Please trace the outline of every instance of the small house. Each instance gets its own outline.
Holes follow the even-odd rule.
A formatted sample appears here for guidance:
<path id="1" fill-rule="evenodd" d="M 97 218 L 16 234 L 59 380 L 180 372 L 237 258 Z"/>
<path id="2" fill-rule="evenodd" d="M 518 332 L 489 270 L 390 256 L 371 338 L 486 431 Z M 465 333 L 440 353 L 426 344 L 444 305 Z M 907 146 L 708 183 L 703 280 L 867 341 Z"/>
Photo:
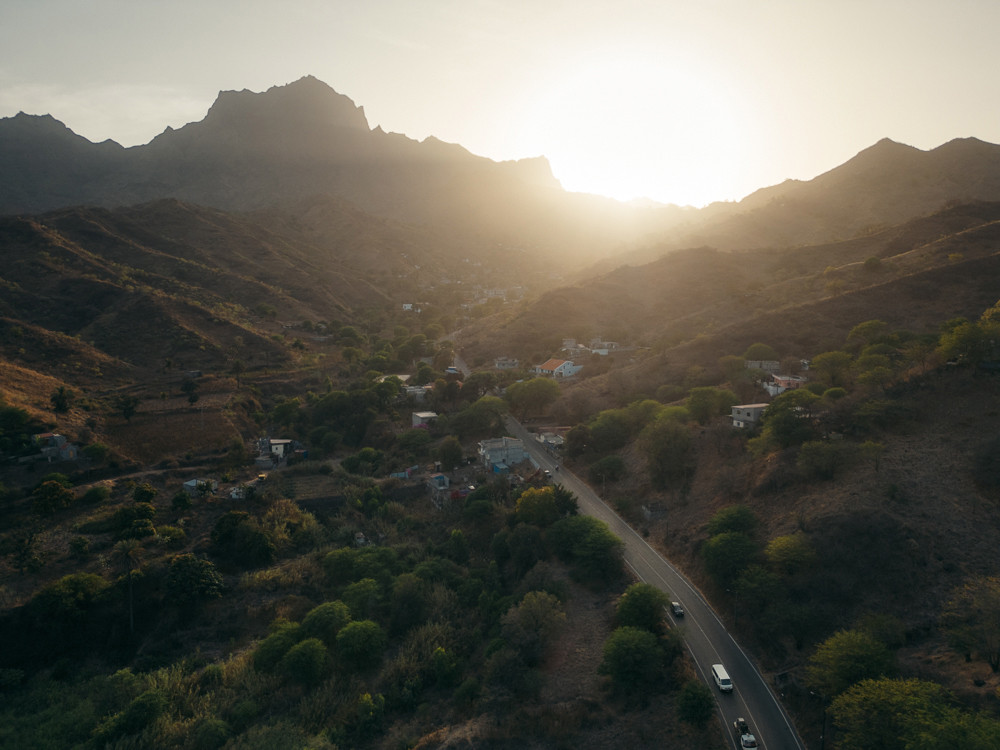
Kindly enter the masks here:
<path id="1" fill-rule="evenodd" d="M 411 420 L 413 428 L 427 427 L 438 418 L 438 413 L 431 411 L 420 411 L 416 412 L 413 412 Z"/>
<path id="2" fill-rule="evenodd" d="M 733 406 L 731 413 L 734 427 L 743 429 L 755 427 L 768 404 L 766 403 L 757 403 Z"/>
<path id="3" fill-rule="evenodd" d="M 184 482 L 182 486 L 184 490 L 189 497 L 197 497 L 206 494 L 214 493 L 218 488 L 218 481 L 204 478 L 196 478 Z"/>
<path id="4" fill-rule="evenodd" d="M 778 375 L 776 374 L 771 376 L 770 382 L 764 383 L 763 387 L 772 397 L 780 394 L 788 390 L 799 388 L 809 381 L 804 376 L 792 375 Z"/>
<path id="5" fill-rule="evenodd" d="M 484 440 L 479 443 L 479 453 L 483 466 L 495 472 L 498 465 L 502 465 L 507 468 L 527 460 L 528 454 L 521 440 L 508 437 Z M 507 473 L 502 470 L 496 473 Z"/>
<path id="6" fill-rule="evenodd" d="M 494 364 L 495 369 L 502 370 L 514 370 L 519 368 L 521 366 L 518 359 L 503 356 L 495 359 Z"/>
<path id="7" fill-rule="evenodd" d="M 556 378 L 560 378 L 571 377 L 581 370 L 582 366 L 574 365 L 573 361 L 569 360 L 562 360 L 553 358 L 533 368 L 534 373 L 538 375 Z"/>

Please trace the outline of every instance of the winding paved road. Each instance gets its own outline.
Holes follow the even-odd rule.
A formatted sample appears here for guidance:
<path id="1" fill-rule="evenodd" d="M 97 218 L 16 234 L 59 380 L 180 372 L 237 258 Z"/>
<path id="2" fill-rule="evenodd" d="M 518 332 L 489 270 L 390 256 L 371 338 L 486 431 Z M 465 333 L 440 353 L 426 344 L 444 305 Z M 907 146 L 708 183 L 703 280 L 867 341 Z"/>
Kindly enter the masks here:
<path id="1" fill-rule="evenodd" d="M 556 470 L 557 460 L 515 419 L 508 417 L 506 421 L 509 434 L 522 439 L 537 463 L 552 472 L 554 478 L 578 497 L 580 511 L 604 521 L 624 543 L 624 560 L 640 580 L 667 592 L 673 600 L 679 600 L 687 613 L 683 618 L 667 617 L 683 630 L 684 638 L 697 670 L 716 696 L 719 716 L 723 723 L 724 734 L 735 749 L 740 745 L 732 730 L 732 721 L 739 716 L 745 717 L 756 735 L 760 748 L 767 750 L 805 750 L 803 745 L 785 711 L 754 664 L 726 630 L 721 621 L 698 590 L 609 507 L 599 497 L 587 484 L 565 469 Z M 709 669 L 714 663 L 723 663 L 734 682 L 734 691 L 728 695 L 717 691 Z"/>

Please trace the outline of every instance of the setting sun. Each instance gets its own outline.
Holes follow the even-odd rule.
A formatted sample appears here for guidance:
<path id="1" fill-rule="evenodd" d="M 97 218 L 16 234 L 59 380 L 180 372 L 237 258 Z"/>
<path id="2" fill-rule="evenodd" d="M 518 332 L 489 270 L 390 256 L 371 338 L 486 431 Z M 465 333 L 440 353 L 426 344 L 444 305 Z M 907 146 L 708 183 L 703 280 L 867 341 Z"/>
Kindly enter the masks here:
<path id="1" fill-rule="evenodd" d="M 645 59 L 625 59 L 594 61 L 543 79 L 533 93 L 533 98 L 518 125 L 525 149 L 541 150 L 542 143 L 556 176 L 567 190 L 603 194 L 623 200 L 646 197 L 665 202 L 700 204 L 743 196 L 719 195 L 719 186 L 732 182 L 731 175 L 738 170 L 744 146 L 739 113 L 730 96 L 718 85 L 688 68 L 668 68 Z"/>

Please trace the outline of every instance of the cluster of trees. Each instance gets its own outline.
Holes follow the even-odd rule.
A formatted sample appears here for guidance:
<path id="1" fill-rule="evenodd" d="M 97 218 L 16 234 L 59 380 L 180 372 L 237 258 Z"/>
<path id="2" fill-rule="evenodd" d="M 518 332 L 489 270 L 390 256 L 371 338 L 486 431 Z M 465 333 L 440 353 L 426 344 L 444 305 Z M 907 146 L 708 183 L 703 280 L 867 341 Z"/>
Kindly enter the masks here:
<path id="1" fill-rule="evenodd" d="M 941 685 L 921 679 L 900 677 L 894 652 L 906 641 L 902 623 L 889 615 L 867 615 L 852 629 L 838 631 L 819 644 L 809 661 L 807 676 L 809 685 L 827 704 L 838 734 L 839 746 L 871 750 L 908 750 L 945 747 L 994 748 L 1000 735 L 1000 720 L 985 712 L 963 710 Z M 972 601 L 990 607 L 990 598 L 996 596 L 997 579 L 977 579 L 957 593 L 952 604 L 955 630 L 950 631 L 961 641 L 972 621 L 978 621 L 980 632 L 996 625 L 985 622 L 990 616 L 971 609 Z M 986 643 L 973 635 L 972 641 L 983 647 Z"/>
<path id="2" fill-rule="evenodd" d="M 208 506 L 161 508 L 155 487 L 135 484 L 125 501 L 79 528 L 86 533 L 112 533 L 111 576 L 94 572 L 68 575 L 40 589 L 15 619 L 0 623 L 3 634 L 19 633 L 20 648 L 0 662 L 0 689 L 7 690 L 0 744 L 36 746 L 102 745 L 136 741 L 216 748 L 237 737 L 244 747 L 274 747 L 278 737 L 361 747 L 381 736 L 391 721 L 416 715 L 418 706 L 445 704 L 461 712 L 494 711 L 498 714 L 538 693 L 546 650 L 564 628 L 567 593 L 562 564 L 583 584 L 600 588 L 622 581 L 621 542 L 598 520 L 577 515 L 575 497 L 560 486 L 514 490 L 502 478 L 477 489 L 448 512 L 455 525 L 418 529 L 398 503 L 391 514 L 380 511 L 379 524 L 392 543 L 376 546 L 355 544 L 353 529 L 366 518 L 348 503 L 342 515 L 321 523 L 288 500 L 264 494 L 217 518 L 210 530 L 206 556 L 183 550 L 164 556 L 159 533 L 168 524 L 153 523 L 168 513 L 192 517 Z M 42 703 L 24 680 L 27 671 L 61 658 L 68 669 L 78 659 L 104 658 L 111 665 L 138 643 L 159 665 L 140 674 L 121 669 L 113 676 L 84 676 Z M 287 587 L 288 602 L 310 601 L 309 608 L 292 607 L 257 640 L 247 642 L 253 620 L 216 620 L 223 607 L 261 586 L 272 592 L 275 586 Z M 224 641 L 249 644 L 222 661 L 170 662 L 164 636 L 191 627 L 200 632 L 217 626 Z M 38 706 L 51 704 L 74 721 L 39 721 Z M 313 570 L 303 578 L 283 579 L 276 566 L 282 558 L 296 561 L 289 570 Z M 80 545 L 81 562 L 96 554 Z"/>
<path id="3" fill-rule="evenodd" d="M 603 410 L 587 422 L 574 427 L 566 435 L 565 450 L 568 456 L 592 461 L 592 475 L 603 480 L 621 478 L 624 466 L 620 461 L 610 460 L 614 452 L 621 450 L 633 440 L 637 443 L 647 462 L 651 482 L 657 489 L 683 489 L 697 467 L 691 424 L 704 425 L 715 417 L 729 413 L 730 407 L 736 403 L 736 396 L 727 389 L 715 387 L 697 387 L 689 390 L 682 403 L 667 405 L 652 399 L 638 400 L 622 408 Z"/>

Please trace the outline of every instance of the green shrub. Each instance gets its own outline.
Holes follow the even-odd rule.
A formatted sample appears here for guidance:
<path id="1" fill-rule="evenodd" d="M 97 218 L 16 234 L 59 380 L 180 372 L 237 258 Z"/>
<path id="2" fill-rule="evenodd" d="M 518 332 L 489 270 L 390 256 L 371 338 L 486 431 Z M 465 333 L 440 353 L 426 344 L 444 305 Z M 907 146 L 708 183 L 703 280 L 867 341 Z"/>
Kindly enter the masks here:
<path id="1" fill-rule="evenodd" d="M 329 646 L 334 644 L 337 635 L 343 627 L 351 621 L 351 615 L 348 607 L 343 601 L 338 600 L 330 602 L 326 602 L 316 607 L 306 614 L 301 624 L 302 634 L 308 638 L 318 638 Z"/>
<path id="2" fill-rule="evenodd" d="M 192 732 L 191 739 L 194 750 L 216 750 L 224 745 L 231 735 L 231 729 L 226 722 L 218 718 L 210 717 L 199 721 Z"/>
<path id="3" fill-rule="evenodd" d="M 339 658 L 349 669 L 362 670 L 373 667 L 381 662 L 386 642 L 386 638 L 384 633 L 377 623 L 369 620 L 351 622 L 341 629 L 336 638 L 336 647 Z"/>
<path id="4" fill-rule="evenodd" d="M 317 638 L 307 638 L 291 647 L 282 658 L 277 669 L 288 678 L 300 684 L 307 686 L 313 686 L 320 682 L 327 670 L 329 659 L 328 650 L 322 641 Z"/>
<path id="5" fill-rule="evenodd" d="M 81 502 L 90 505 L 97 505 L 106 501 L 111 495 L 110 489 L 104 485 L 97 485 L 90 488 L 84 492 L 80 499 Z"/>
<path id="6" fill-rule="evenodd" d="M 184 530 L 178 527 L 169 525 L 165 525 L 160 527 L 157 531 L 159 537 L 164 546 L 170 549 L 178 549 L 183 547 L 187 540 L 187 536 Z"/>
<path id="7" fill-rule="evenodd" d="M 299 640 L 299 624 L 287 623 L 282 625 L 259 643 L 253 653 L 252 660 L 255 669 L 262 671 L 273 671 L 287 653 Z"/>

